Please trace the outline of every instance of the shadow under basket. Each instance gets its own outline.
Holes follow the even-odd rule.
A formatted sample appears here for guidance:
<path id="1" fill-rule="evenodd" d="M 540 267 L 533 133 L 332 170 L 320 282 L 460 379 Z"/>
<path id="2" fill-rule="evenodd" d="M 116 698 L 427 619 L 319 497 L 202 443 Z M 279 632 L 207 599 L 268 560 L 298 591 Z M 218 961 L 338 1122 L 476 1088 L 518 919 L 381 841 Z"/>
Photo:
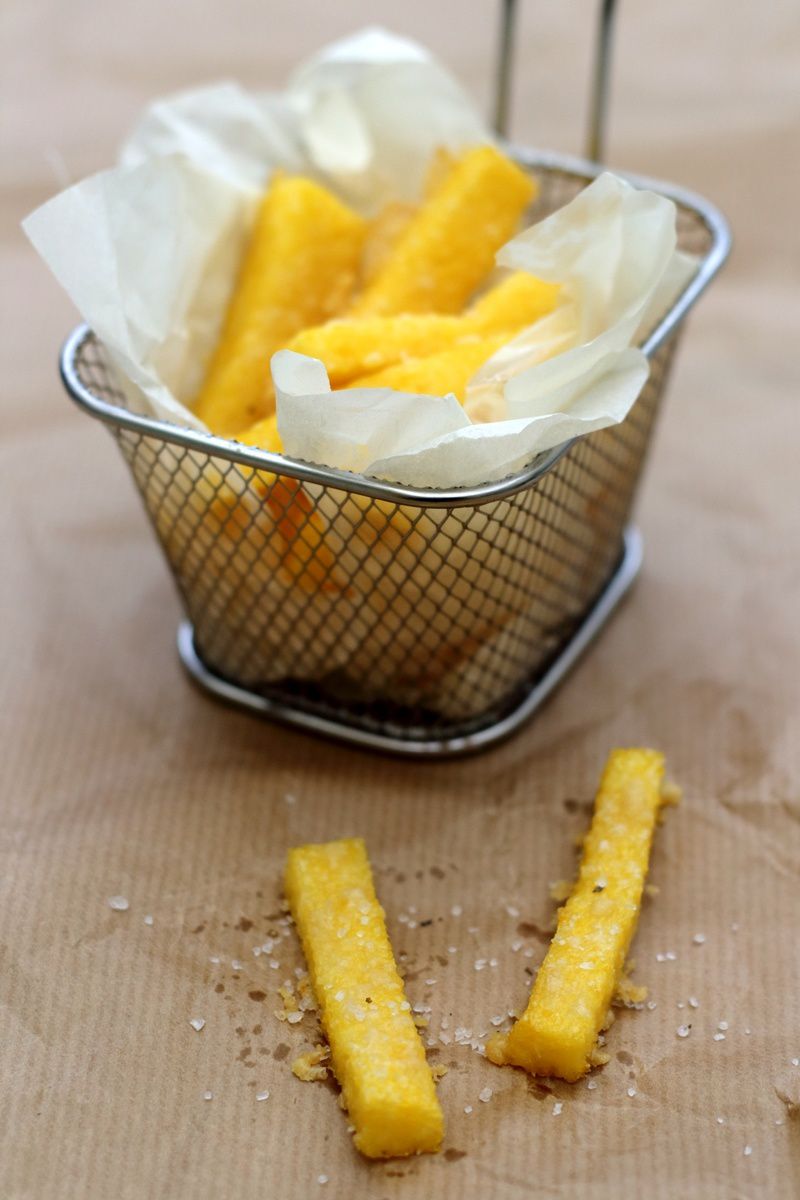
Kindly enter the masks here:
<path id="1" fill-rule="evenodd" d="M 85 325 L 74 331 L 62 350 L 61 374 L 70 396 L 91 415 L 108 424 L 129 466 L 180 593 L 186 616 L 177 634 L 180 657 L 193 678 L 214 695 L 265 716 L 367 747 L 420 756 L 456 755 L 487 747 L 513 731 L 537 709 L 597 633 L 635 577 L 641 560 L 640 538 L 630 524 L 631 511 L 683 318 L 727 257 L 730 236 L 721 215 L 699 197 L 631 176 L 630 182 L 668 194 L 678 206 L 678 247 L 698 257 L 696 275 L 642 343 L 651 367 L 648 381 L 625 422 L 542 454 L 521 473 L 489 486 L 448 491 L 407 488 L 274 455 L 141 415 L 130 406 L 100 344 Z M 592 163 L 515 151 L 516 160 L 535 174 L 541 188 L 530 219 L 537 220 L 565 204 L 600 172 Z"/>

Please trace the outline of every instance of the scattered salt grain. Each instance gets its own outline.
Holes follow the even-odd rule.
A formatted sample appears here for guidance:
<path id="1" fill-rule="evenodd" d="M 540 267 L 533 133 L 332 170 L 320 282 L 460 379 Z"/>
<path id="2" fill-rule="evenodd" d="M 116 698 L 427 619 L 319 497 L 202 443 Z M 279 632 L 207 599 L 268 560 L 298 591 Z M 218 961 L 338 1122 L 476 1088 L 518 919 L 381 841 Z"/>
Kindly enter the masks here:
<path id="1" fill-rule="evenodd" d="M 115 911 L 127 911 L 129 908 L 129 902 L 127 898 L 121 895 L 116 895 L 108 898 L 108 904 L 111 909 Z"/>
<path id="2" fill-rule="evenodd" d="M 213 1091 L 208 1090 L 203 1093 L 203 1099 L 206 1101 L 211 1101 L 213 1098 Z"/>
<path id="3" fill-rule="evenodd" d="M 635 1097 L 638 1093 L 636 1087 L 630 1086 L 627 1090 L 627 1095 L 631 1098 Z"/>
<path id="4" fill-rule="evenodd" d="M 217 965 L 221 961 L 219 956 L 210 956 L 209 961 L 213 964 Z"/>
<path id="5" fill-rule="evenodd" d="M 317 1178 L 318 1185 L 325 1185 L 328 1181 L 328 1176 L 324 1174 L 320 1174 Z"/>
<path id="6" fill-rule="evenodd" d="M 146 914 L 143 919 L 145 925 L 149 926 L 153 926 L 154 922 L 153 916 L 149 914 Z"/>
<path id="7" fill-rule="evenodd" d="M 665 952 L 665 959 L 668 961 L 677 961 L 677 954 L 671 951 Z"/>
<path id="8" fill-rule="evenodd" d="M 744 1156 L 749 1157 L 752 1153 L 752 1146 L 746 1144 L 743 1150 Z"/>
<path id="9" fill-rule="evenodd" d="M 269 959 L 269 965 L 271 969 L 279 969 L 280 965 L 279 961 L 273 959 Z"/>
<path id="10" fill-rule="evenodd" d="M 531 947 L 527 947 L 523 953 L 523 957 L 528 958 L 532 958 L 534 955 L 534 949 Z"/>
<path id="11" fill-rule="evenodd" d="M 717 1028 L 721 1031 L 727 1031 L 729 1027 L 728 1022 L 723 1020 L 719 1022 Z"/>
<path id="12" fill-rule="evenodd" d="M 517 953 L 523 947 L 524 943 L 521 938 L 516 938 L 511 941 L 510 947 L 512 952 Z"/>
<path id="13" fill-rule="evenodd" d="M 725 1040 L 725 1034 L 721 1032 L 718 1032 L 713 1035 L 713 1040 L 718 1042 L 724 1040 Z"/>
<path id="14" fill-rule="evenodd" d="M 451 908 L 450 912 L 453 917 L 458 917 L 462 915 L 463 910 L 462 906 L 458 904 L 454 904 Z"/>
<path id="15" fill-rule="evenodd" d="M 473 1107 L 470 1105 L 465 1105 L 464 1110 L 465 1114 L 469 1114 L 473 1112 Z"/>
<path id="16" fill-rule="evenodd" d="M 239 971 L 243 969 L 243 965 L 238 959 L 233 959 L 230 964 L 233 971 Z"/>
<path id="17" fill-rule="evenodd" d="M 490 968 L 496 968 L 499 964 L 497 958 L 489 958 L 489 964 Z"/>
<path id="18" fill-rule="evenodd" d="M 437 982 L 436 978 L 429 978 L 424 981 L 427 986 L 434 986 Z"/>
<path id="19" fill-rule="evenodd" d="M 267 1089 L 256 1094 L 256 1101 L 266 1101 L 269 1097 L 270 1093 Z"/>
<path id="20" fill-rule="evenodd" d="M 587 1089 L 592 1090 L 596 1089 L 598 1085 L 597 1080 L 591 1079 L 587 1082 Z"/>
<path id="21" fill-rule="evenodd" d="M 205 1019 L 197 1017 L 189 1020 L 189 1023 L 195 1031 L 200 1032 L 204 1027 L 206 1023 Z"/>
<path id="22" fill-rule="evenodd" d="M 448 946 L 447 950 L 450 955 L 457 953 L 457 949 L 459 949 L 455 946 Z"/>
<path id="23" fill-rule="evenodd" d="M 692 939 L 694 945 L 701 945 L 705 943 L 706 939 L 705 935 L 702 933 L 695 933 Z"/>
<path id="24" fill-rule="evenodd" d="M 751 1035 L 752 1031 L 750 1027 L 745 1027 L 744 1031 L 745 1035 Z"/>
<path id="25" fill-rule="evenodd" d="M 562 1113 L 563 1107 L 563 1102 L 558 1101 L 553 1104 L 552 1114 L 554 1117 L 558 1116 Z"/>
<path id="26" fill-rule="evenodd" d="M 699 1006 L 699 1002 L 697 998 L 691 995 L 688 1000 L 689 1007 L 696 1010 Z"/>
<path id="27" fill-rule="evenodd" d="M 476 959 L 474 963 L 474 967 L 475 971 L 481 971 L 486 967 L 487 963 L 487 959 Z"/>
<path id="28" fill-rule="evenodd" d="M 479 1094 L 478 1098 L 481 1102 L 488 1103 L 492 1097 L 493 1093 L 492 1088 L 487 1086 L 482 1089 Z"/>
<path id="29" fill-rule="evenodd" d="M 791 1059 L 791 1065 L 795 1067 L 796 1067 L 800 1066 L 800 1059 L 799 1057 L 795 1057 Z"/>
<path id="30" fill-rule="evenodd" d="M 725 1118 L 721 1116 L 717 1116 L 716 1119 L 717 1123 L 721 1125 L 725 1124 Z"/>
<path id="31" fill-rule="evenodd" d="M 677 1008 L 682 1010 L 685 1006 L 683 1002 L 678 1000 L 677 1004 Z"/>
<path id="32" fill-rule="evenodd" d="M 691 1026 L 685 1024 L 679 1026 L 676 1031 L 678 1037 L 685 1038 L 689 1036 L 691 1030 Z"/>
<path id="33" fill-rule="evenodd" d="M 651 1011 L 655 1010 L 657 1006 L 657 1002 L 653 1000 L 649 1000 L 646 1005 L 647 1009 Z"/>
<path id="34" fill-rule="evenodd" d="M 512 905 L 506 905 L 505 910 L 509 917 L 516 918 L 520 917 L 520 913 L 519 909 Z"/>

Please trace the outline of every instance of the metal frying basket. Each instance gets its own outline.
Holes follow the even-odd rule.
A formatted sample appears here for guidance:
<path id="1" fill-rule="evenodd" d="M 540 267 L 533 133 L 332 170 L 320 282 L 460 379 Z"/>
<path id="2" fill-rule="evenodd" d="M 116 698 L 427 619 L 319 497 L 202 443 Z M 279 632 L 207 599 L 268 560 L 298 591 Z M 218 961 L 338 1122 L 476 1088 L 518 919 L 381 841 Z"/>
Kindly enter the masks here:
<path id="1" fill-rule="evenodd" d="M 683 318 L 728 256 L 728 228 L 719 213 L 699 197 L 631 176 L 631 182 L 671 196 L 678 208 L 678 247 L 698 256 L 698 272 L 641 345 L 652 367 L 646 386 L 625 422 L 541 454 L 522 472 L 495 484 L 449 491 L 414 489 L 286 458 L 137 414 L 129 408 L 97 339 L 82 325 L 64 345 L 60 368 L 67 391 L 82 408 L 108 425 L 128 463 L 183 600 L 186 617 L 177 634 L 180 657 L 192 676 L 216 696 L 270 717 L 366 746 L 417 755 L 452 755 L 485 747 L 510 733 L 542 703 L 607 619 L 637 573 L 641 557 L 640 537 L 629 524 L 631 509 Z M 594 163 L 516 151 L 517 160 L 536 175 L 540 189 L 531 219 L 540 219 L 569 201 L 601 171 Z"/>

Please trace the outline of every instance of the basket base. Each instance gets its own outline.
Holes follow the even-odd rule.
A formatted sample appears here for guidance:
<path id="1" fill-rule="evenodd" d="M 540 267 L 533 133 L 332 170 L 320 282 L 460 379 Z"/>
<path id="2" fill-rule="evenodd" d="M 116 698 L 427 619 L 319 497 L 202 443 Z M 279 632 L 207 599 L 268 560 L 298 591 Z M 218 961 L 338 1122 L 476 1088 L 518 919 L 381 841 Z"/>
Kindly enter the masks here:
<path id="1" fill-rule="evenodd" d="M 600 631 L 636 578 L 642 563 L 642 539 L 637 527 L 628 526 L 625 532 L 621 558 L 606 586 L 571 638 L 542 676 L 533 682 L 521 702 L 499 720 L 461 736 L 406 739 L 356 728 L 341 720 L 327 718 L 269 698 L 231 682 L 216 673 L 203 662 L 195 647 L 193 627 L 189 621 L 180 622 L 177 637 L 179 658 L 192 680 L 216 698 L 250 711 L 262 717 L 364 748 L 412 757 L 454 757 L 473 753 L 491 746 L 509 736 L 531 717 L 561 682 Z"/>

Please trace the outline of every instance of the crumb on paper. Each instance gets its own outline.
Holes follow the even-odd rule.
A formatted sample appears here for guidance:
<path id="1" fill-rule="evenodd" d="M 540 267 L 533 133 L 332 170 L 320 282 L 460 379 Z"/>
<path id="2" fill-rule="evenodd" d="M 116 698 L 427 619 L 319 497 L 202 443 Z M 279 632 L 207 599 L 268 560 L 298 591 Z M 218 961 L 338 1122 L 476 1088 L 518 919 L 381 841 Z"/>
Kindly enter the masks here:
<path id="1" fill-rule="evenodd" d="M 550 898 L 555 902 L 560 904 L 566 901 L 569 897 L 573 888 L 573 883 L 569 880 L 562 879 L 550 883 L 549 890 Z"/>
<path id="2" fill-rule="evenodd" d="M 643 985 L 635 985 L 629 977 L 634 965 L 632 962 L 627 962 L 624 966 L 615 988 L 612 1004 L 622 1007 L 641 1007 L 648 998 L 648 988 Z"/>
<path id="3" fill-rule="evenodd" d="M 129 910 L 129 901 L 124 895 L 115 895 L 108 898 L 107 904 L 112 910 L 122 912 Z"/>
<path id="4" fill-rule="evenodd" d="M 291 1064 L 292 1073 L 300 1080 L 308 1082 L 324 1081 L 327 1077 L 328 1070 L 325 1064 L 329 1056 L 329 1050 L 327 1046 L 320 1045 L 311 1050 L 298 1056 Z"/>
<path id="5" fill-rule="evenodd" d="M 683 789 L 675 782 L 671 780 L 666 780 L 663 784 L 661 790 L 661 803 L 662 807 L 675 806 L 681 803 L 683 795 Z"/>
<path id="6" fill-rule="evenodd" d="M 435 1082 L 439 1082 L 448 1072 L 449 1068 L 443 1064 L 434 1064 L 431 1068 L 431 1072 Z"/>

